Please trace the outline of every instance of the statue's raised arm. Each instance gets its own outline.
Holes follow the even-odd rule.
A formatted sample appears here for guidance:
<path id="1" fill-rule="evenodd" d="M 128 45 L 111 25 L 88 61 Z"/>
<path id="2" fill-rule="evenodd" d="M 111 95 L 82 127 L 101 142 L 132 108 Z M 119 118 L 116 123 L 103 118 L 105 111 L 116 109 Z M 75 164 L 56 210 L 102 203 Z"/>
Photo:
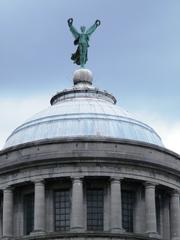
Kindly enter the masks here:
<path id="1" fill-rule="evenodd" d="M 95 31 L 98 26 L 100 26 L 101 23 L 100 20 L 96 20 L 94 24 L 86 31 L 86 34 L 89 36 Z"/>
<path id="2" fill-rule="evenodd" d="M 73 18 L 69 18 L 68 20 L 68 24 L 69 28 L 73 35 L 76 40 L 78 38 L 80 34 L 79 33 L 73 25 Z"/>

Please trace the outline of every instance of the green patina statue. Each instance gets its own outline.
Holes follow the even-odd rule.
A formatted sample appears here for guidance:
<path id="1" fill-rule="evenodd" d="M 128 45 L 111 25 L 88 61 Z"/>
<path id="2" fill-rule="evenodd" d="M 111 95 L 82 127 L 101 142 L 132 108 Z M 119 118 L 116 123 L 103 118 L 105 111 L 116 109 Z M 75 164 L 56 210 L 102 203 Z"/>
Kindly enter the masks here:
<path id="1" fill-rule="evenodd" d="M 82 68 L 85 65 L 88 59 L 87 54 L 88 54 L 89 40 L 89 39 L 91 35 L 101 23 L 100 24 L 100 20 L 96 20 L 94 24 L 86 31 L 86 27 L 85 26 L 81 26 L 81 33 L 79 33 L 73 25 L 73 20 L 71 17 L 69 20 L 68 18 L 68 23 L 70 30 L 72 33 L 75 39 L 74 41 L 74 45 L 78 45 L 76 52 L 72 54 L 71 58 L 76 64 L 81 66 Z"/>

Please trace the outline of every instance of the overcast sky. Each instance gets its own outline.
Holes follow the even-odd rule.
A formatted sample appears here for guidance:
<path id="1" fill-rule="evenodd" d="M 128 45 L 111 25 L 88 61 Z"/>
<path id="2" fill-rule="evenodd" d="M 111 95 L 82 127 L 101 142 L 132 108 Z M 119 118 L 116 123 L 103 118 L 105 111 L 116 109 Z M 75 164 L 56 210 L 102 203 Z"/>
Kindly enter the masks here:
<path id="1" fill-rule="evenodd" d="M 70 56 L 75 49 L 72 36 L 69 31 L 67 24 L 67 19 L 72 16 L 77 30 L 82 25 L 91 26 L 96 19 L 100 19 L 102 24 L 91 37 L 90 42 L 88 67 L 93 73 L 95 86 L 107 90 L 115 95 L 120 105 L 130 112 L 137 114 L 141 120 L 153 127 L 160 135 L 166 147 L 180 153 L 180 34 L 180 0 L 66 0 L 0 0 L 0 148 L 3 147 L 4 142 L 13 129 L 35 113 L 49 106 L 50 97 L 55 93 L 72 85 L 72 75 L 77 66 L 72 63 Z"/>

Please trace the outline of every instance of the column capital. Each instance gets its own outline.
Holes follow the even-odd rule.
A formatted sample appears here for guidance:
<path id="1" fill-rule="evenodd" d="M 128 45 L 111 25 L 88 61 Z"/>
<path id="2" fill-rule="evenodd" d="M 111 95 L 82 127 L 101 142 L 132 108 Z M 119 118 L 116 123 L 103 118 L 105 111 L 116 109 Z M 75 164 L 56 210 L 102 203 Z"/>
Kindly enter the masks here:
<path id="1" fill-rule="evenodd" d="M 45 180 L 42 178 L 40 179 L 35 179 L 31 181 L 36 185 L 40 184 L 44 184 Z"/>
<path id="2" fill-rule="evenodd" d="M 121 177 L 111 177 L 110 180 L 111 183 L 119 183 L 125 178 Z"/>
<path id="3" fill-rule="evenodd" d="M 147 188 L 155 188 L 158 184 L 157 183 L 146 181 L 148 182 L 144 182 L 144 186 Z"/>
<path id="4" fill-rule="evenodd" d="M 14 190 L 14 187 L 9 185 L 7 186 L 5 186 L 1 189 L 3 192 L 12 191 Z"/>
<path id="5" fill-rule="evenodd" d="M 180 196 L 180 190 L 174 189 L 171 191 L 171 196 Z"/>
<path id="6" fill-rule="evenodd" d="M 82 182 L 83 178 L 82 176 L 78 176 L 74 177 L 71 177 L 72 183 Z"/>

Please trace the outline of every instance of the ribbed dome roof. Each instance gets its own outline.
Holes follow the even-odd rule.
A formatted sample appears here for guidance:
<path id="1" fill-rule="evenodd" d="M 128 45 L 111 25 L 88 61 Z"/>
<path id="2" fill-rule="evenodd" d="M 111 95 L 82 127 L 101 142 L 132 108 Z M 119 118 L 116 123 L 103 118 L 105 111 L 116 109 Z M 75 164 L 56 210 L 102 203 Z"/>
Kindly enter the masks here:
<path id="1" fill-rule="evenodd" d="M 106 138 L 106 137 L 110 138 L 132 140 L 163 146 L 160 138 L 152 128 L 145 124 L 137 120 L 130 114 L 122 108 L 116 105 L 116 99 L 110 94 L 105 91 L 101 91 L 92 86 L 92 75 L 90 71 L 85 69 L 80 69 L 75 72 L 74 77 L 74 87 L 71 89 L 67 89 L 55 95 L 51 100 L 52 106 L 35 115 L 16 129 L 13 132 L 6 141 L 5 148 L 29 142 L 46 139 L 64 138 L 81 137 Z"/>

